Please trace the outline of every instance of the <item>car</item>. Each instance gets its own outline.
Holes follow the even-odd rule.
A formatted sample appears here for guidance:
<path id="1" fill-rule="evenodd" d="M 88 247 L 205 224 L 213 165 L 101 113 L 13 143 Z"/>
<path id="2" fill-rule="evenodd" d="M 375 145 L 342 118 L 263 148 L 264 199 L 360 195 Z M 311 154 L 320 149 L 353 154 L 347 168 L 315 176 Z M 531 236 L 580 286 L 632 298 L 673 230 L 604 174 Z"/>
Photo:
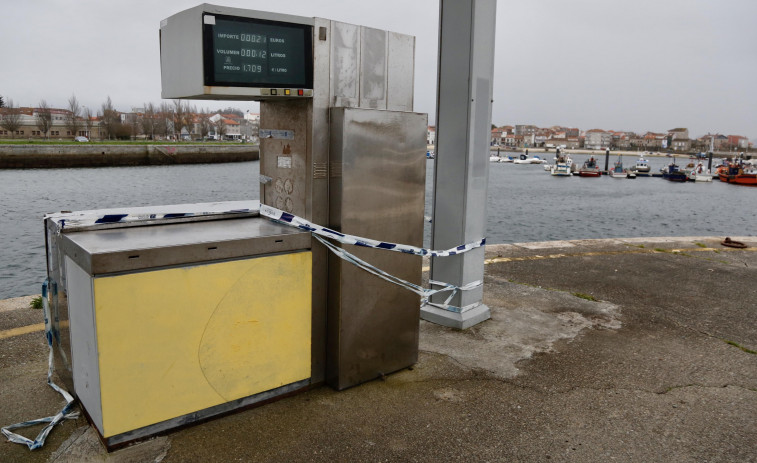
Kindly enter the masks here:
<path id="1" fill-rule="evenodd" d="M 74 141 L 79 142 L 89 142 L 88 138 L 83 136 L 78 136 L 76 137 L 75 137 Z"/>

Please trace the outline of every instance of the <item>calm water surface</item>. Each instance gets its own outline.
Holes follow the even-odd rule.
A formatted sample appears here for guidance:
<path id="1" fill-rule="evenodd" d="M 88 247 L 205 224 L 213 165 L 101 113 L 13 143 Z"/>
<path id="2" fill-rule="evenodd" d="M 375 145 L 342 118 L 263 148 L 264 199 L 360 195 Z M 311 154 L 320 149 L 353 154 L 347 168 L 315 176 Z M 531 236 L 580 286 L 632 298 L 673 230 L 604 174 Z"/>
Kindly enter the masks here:
<path id="1" fill-rule="evenodd" d="M 713 182 L 709 184 L 675 183 L 658 178 L 614 179 L 604 176 L 600 178 L 552 177 L 539 165 L 521 165 L 495 163 L 490 165 L 488 212 L 488 243 L 498 243 L 593 238 L 710 235 L 723 236 L 754 235 L 757 225 L 754 209 L 757 198 L 757 189 Z M 0 299 L 39 293 L 41 283 L 45 276 L 45 248 L 42 218 L 45 213 L 57 211 L 255 199 L 259 199 L 258 162 L 226 164 L 78 169 L 20 170 L 0 170 Z M 427 216 L 431 215 L 430 209 L 434 161 L 427 163 Z M 668 162 L 666 158 L 651 158 L 654 172 Z M 636 157 L 627 156 L 623 159 L 626 166 L 632 165 Z M 586 156 L 574 156 L 575 162 L 582 163 Z M 427 225 L 426 245 L 430 239 Z"/>

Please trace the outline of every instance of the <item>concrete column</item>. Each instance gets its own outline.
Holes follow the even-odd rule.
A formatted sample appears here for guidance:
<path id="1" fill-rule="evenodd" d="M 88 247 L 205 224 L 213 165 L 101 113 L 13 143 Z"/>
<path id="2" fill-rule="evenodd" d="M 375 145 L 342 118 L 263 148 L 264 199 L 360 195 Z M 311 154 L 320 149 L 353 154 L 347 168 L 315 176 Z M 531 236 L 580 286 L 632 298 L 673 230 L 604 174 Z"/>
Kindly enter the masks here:
<path id="1" fill-rule="evenodd" d="M 432 245 L 436 249 L 444 249 L 479 240 L 486 236 L 486 213 L 493 79 L 494 45 L 496 18 L 496 0 L 440 0 L 439 56 L 436 124 L 437 128 Z M 472 290 L 458 292 L 446 308 L 427 306 L 422 309 L 421 316 L 425 320 L 460 329 L 464 329 L 490 318 L 490 309 L 482 303 L 483 287 Z M 431 279 L 462 286 L 484 278 L 484 249 L 480 248 L 461 255 L 431 259 Z M 432 297 L 432 303 L 441 304 L 447 299 L 449 292 Z"/>

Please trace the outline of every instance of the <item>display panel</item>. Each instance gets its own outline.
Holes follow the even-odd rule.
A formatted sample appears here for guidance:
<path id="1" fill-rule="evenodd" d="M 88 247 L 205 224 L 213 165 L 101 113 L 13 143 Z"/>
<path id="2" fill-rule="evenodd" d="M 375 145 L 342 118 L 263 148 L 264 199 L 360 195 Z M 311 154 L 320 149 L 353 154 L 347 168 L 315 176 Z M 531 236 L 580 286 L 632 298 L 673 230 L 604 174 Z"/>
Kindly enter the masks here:
<path id="1" fill-rule="evenodd" d="M 270 21 L 248 18 L 209 14 L 204 14 L 203 19 L 205 85 L 216 86 L 234 86 L 282 88 L 286 87 L 311 89 L 313 84 L 312 27 L 308 25 Z"/>

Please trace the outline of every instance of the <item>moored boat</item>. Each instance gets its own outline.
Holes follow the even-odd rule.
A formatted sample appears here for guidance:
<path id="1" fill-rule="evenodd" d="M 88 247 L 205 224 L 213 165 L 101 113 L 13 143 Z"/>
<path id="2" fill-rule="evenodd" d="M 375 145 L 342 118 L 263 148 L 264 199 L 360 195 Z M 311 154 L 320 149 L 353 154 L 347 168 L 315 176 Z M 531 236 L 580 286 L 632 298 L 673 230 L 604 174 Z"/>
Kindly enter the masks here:
<path id="1" fill-rule="evenodd" d="M 681 182 L 685 182 L 689 179 L 687 173 L 680 170 L 679 166 L 675 164 L 675 159 L 666 167 L 661 169 L 662 174 L 664 178 L 670 181 Z"/>
<path id="2" fill-rule="evenodd" d="M 701 160 L 688 174 L 688 180 L 698 182 L 712 182 L 713 177 L 709 170 L 705 168 Z"/>
<path id="3" fill-rule="evenodd" d="M 548 162 L 546 160 L 542 160 L 539 156 L 535 155 L 531 157 L 530 158 L 523 154 L 521 154 L 519 159 L 516 159 L 512 162 L 515 164 L 544 164 Z"/>
<path id="4" fill-rule="evenodd" d="M 640 154 L 638 160 L 637 158 L 635 165 L 629 170 L 638 174 L 649 174 L 651 170 L 648 160 L 645 158 L 643 154 Z"/>
<path id="5" fill-rule="evenodd" d="M 748 186 L 757 186 L 757 167 L 748 162 L 739 161 L 733 163 L 725 170 L 719 170 L 719 177 L 722 182 Z"/>
<path id="6" fill-rule="evenodd" d="M 578 170 L 578 175 L 582 177 L 601 177 L 601 172 L 597 160 L 592 156 L 585 161 L 582 167 Z"/>
<path id="7" fill-rule="evenodd" d="M 619 156 L 618 161 L 614 162 L 614 167 L 609 172 L 610 177 L 615 178 L 628 178 L 628 173 L 623 167 L 622 159 Z"/>

